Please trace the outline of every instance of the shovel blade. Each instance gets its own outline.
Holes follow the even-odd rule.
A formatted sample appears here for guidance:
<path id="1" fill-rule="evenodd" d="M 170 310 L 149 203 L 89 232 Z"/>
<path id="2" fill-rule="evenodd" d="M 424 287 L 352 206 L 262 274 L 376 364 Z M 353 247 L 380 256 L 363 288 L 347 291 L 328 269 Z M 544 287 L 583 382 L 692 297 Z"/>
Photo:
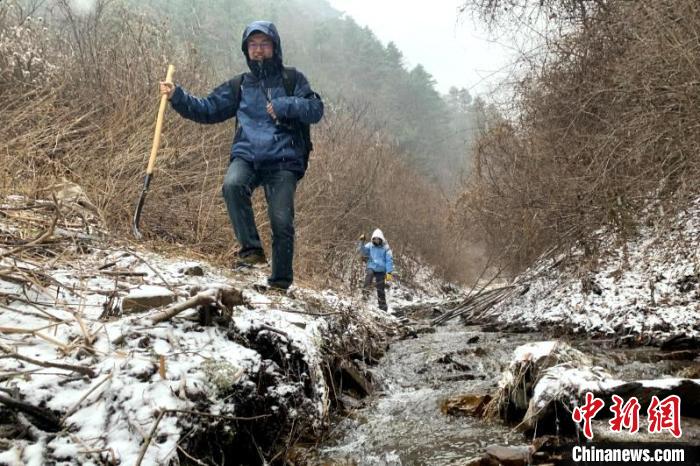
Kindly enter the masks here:
<path id="1" fill-rule="evenodd" d="M 137 205 L 134 215 L 132 225 L 132 232 L 134 236 L 137 240 L 141 240 L 143 236 L 139 229 L 140 219 L 143 208 L 148 191 L 152 176 L 151 174 L 147 174 L 144 181 L 144 185 L 139 199 Z"/>

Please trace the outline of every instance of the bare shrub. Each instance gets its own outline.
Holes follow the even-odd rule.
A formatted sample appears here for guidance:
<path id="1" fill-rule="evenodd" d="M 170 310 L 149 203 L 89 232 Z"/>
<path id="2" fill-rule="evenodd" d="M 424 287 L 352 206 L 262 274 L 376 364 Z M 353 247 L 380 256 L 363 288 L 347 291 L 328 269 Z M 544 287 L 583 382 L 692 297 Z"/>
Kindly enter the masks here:
<path id="1" fill-rule="evenodd" d="M 508 121 L 494 122 L 477 147 L 475 171 L 457 206 L 457 216 L 474 224 L 477 236 L 487 243 L 490 253 L 507 252 L 508 265 L 517 271 L 553 245 L 569 245 L 578 240 L 592 251 L 596 246 L 587 244 L 590 232 L 606 225 L 624 234 L 635 230 L 641 209 L 654 200 L 669 208 L 682 207 L 687 193 L 697 193 L 699 134 L 697 130 L 699 95 L 700 4 L 691 0 L 664 0 L 656 2 L 630 2 L 614 0 L 550 0 L 528 8 L 528 2 L 516 0 L 508 2 L 515 17 L 532 17 L 543 13 L 559 27 L 548 26 L 549 32 L 537 54 L 522 57 L 527 71 L 514 87 L 515 107 L 503 113 L 515 116 Z M 488 18 L 514 19 L 502 10 L 503 2 L 474 2 Z"/>

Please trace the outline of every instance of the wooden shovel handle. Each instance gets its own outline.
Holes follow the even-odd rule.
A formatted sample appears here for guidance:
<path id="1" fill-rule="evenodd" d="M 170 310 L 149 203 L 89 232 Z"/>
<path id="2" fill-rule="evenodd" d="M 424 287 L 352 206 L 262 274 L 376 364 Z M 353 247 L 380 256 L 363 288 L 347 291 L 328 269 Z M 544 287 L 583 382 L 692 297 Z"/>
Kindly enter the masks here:
<path id="1" fill-rule="evenodd" d="M 168 99 L 168 95 L 164 94 L 161 97 L 159 109 L 157 117 L 154 137 L 148 165 L 146 173 L 150 175 L 153 173 L 156 157 L 160 143 L 160 139 L 164 116 L 164 114 Z M 172 82 L 173 75 L 175 69 L 173 65 L 169 65 L 167 70 L 165 82 Z"/>

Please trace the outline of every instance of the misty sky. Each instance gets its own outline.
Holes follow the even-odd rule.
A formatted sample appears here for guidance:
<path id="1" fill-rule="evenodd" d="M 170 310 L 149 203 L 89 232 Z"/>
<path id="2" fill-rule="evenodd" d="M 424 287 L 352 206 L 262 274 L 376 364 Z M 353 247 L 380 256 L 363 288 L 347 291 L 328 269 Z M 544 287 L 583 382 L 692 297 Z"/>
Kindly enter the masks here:
<path id="1" fill-rule="evenodd" d="M 452 86 L 467 88 L 473 95 L 486 92 L 499 78 L 503 79 L 507 66 L 511 52 L 507 47 L 489 40 L 485 29 L 476 23 L 469 14 L 458 15 L 458 8 L 465 0 L 432 0 L 425 2 L 412 2 L 404 0 L 328 0 L 332 6 L 354 18 L 358 24 L 369 27 L 384 44 L 392 40 L 403 53 L 409 68 L 421 63 L 436 80 L 438 91 L 445 93 Z"/>

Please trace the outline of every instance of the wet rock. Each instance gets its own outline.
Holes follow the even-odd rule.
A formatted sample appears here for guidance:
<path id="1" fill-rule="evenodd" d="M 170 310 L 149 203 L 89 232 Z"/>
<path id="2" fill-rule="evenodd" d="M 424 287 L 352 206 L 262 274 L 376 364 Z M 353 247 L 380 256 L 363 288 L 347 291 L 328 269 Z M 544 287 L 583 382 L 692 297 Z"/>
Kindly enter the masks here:
<path id="1" fill-rule="evenodd" d="M 558 428 L 563 434 L 573 434 L 576 430 L 576 426 L 570 416 L 560 416 L 559 413 L 568 411 L 563 405 L 569 406 L 569 400 L 579 398 L 583 389 L 595 391 L 597 387 L 603 387 L 606 382 L 613 381 L 612 376 L 601 368 L 595 367 L 575 367 L 570 363 L 565 363 L 548 368 L 541 372 L 532 391 L 532 395 L 528 402 L 528 407 L 520 427 L 523 431 L 530 432 L 535 431 L 535 434 L 552 433 Z"/>
<path id="2" fill-rule="evenodd" d="M 531 463 L 531 449 L 527 446 L 507 446 L 493 445 L 486 448 L 486 453 L 488 457 L 495 460 L 500 464 L 504 466 L 523 466 Z"/>
<path id="3" fill-rule="evenodd" d="M 121 305 L 122 312 L 126 314 L 130 313 L 141 312 L 170 305 L 177 300 L 177 296 L 170 290 L 163 288 L 158 288 L 144 292 L 140 290 L 136 290 L 123 298 Z"/>
<path id="4" fill-rule="evenodd" d="M 338 400 L 342 405 L 345 410 L 350 410 L 359 409 L 362 405 L 361 401 L 347 394 L 344 393 L 338 396 Z"/>
<path id="5" fill-rule="evenodd" d="M 441 403 L 441 413 L 449 415 L 464 415 L 481 417 L 485 408 L 491 399 L 491 395 L 470 394 L 465 395 L 461 395 L 449 398 Z"/>
<path id="6" fill-rule="evenodd" d="M 179 269 L 179 272 L 187 276 L 204 276 L 204 269 L 199 265 L 194 265 L 190 266 Z"/>
<path id="7" fill-rule="evenodd" d="M 350 386 L 359 390 L 362 396 L 369 396 L 374 390 L 372 382 L 368 376 L 353 362 L 345 360 L 343 360 L 339 363 L 338 368 L 341 372 L 341 382 L 344 388 Z"/>
<path id="8" fill-rule="evenodd" d="M 679 350 L 696 349 L 700 349 L 700 338 L 683 334 L 678 334 L 670 337 L 661 343 L 660 348 L 663 350 Z"/>
<path id="9" fill-rule="evenodd" d="M 695 349 L 693 350 L 682 350 L 666 352 L 662 352 L 657 354 L 655 360 L 660 361 L 664 360 L 677 361 L 692 361 L 700 354 L 700 350 Z"/>
<path id="10" fill-rule="evenodd" d="M 442 356 L 435 361 L 438 363 L 445 364 L 449 364 L 452 369 L 460 371 L 470 371 L 471 367 L 465 362 L 461 361 L 456 358 L 455 353 L 447 353 Z"/>
<path id="11" fill-rule="evenodd" d="M 477 377 L 474 375 L 470 373 L 464 373 L 466 374 L 462 374 L 450 376 L 445 376 L 440 378 L 441 381 L 446 382 L 467 381 L 471 380 L 475 380 Z M 481 379 L 484 376 L 480 376 Z"/>

